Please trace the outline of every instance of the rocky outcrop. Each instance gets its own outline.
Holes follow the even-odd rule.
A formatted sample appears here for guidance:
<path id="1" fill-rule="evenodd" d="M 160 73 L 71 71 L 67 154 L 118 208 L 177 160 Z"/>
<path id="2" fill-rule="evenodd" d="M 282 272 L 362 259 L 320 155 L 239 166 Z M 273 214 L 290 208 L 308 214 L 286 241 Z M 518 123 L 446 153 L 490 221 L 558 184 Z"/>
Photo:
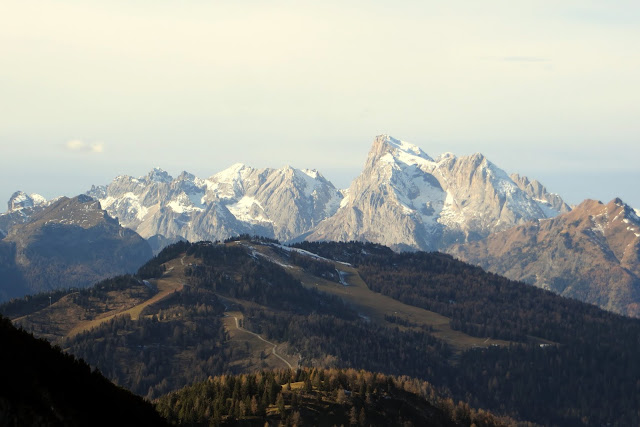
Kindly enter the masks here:
<path id="1" fill-rule="evenodd" d="M 586 200 L 571 211 L 551 219 L 535 221 L 489 236 L 484 240 L 451 247 L 448 252 L 464 261 L 476 264 L 490 271 L 546 289 L 567 297 L 575 298 L 621 314 L 640 317 L 640 220 L 635 211 L 618 199 L 605 204 L 592 200 Z"/>
<path id="2" fill-rule="evenodd" d="M 559 195 L 547 191 L 546 187 L 536 180 L 531 180 L 527 177 L 515 173 L 510 175 L 510 178 L 517 184 L 519 188 L 536 201 L 549 217 L 552 217 L 560 213 L 570 212 L 571 208 Z"/>

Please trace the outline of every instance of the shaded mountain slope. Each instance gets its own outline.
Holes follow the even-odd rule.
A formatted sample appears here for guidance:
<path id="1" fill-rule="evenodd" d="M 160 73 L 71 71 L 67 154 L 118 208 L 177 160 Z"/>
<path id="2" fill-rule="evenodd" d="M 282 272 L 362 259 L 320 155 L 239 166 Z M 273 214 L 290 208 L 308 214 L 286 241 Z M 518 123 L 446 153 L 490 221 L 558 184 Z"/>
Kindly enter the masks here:
<path id="1" fill-rule="evenodd" d="M 479 265 L 488 270 L 547 289 L 564 296 L 595 304 L 605 309 L 631 316 L 640 317 L 640 220 L 634 210 L 616 198 L 606 205 L 596 201 L 587 200 L 569 212 L 548 220 L 543 220 L 522 225 L 506 231 L 492 235 L 481 241 L 451 247 L 448 252 L 465 261 Z"/>
<path id="2" fill-rule="evenodd" d="M 134 271 L 151 257 L 151 249 L 148 243 L 133 231 L 122 227 L 101 208 L 98 202 L 86 196 L 79 196 L 70 199 L 63 197 L 31 216 L 27 223 L 14 225 L 0 244 L 0 272 L 4 272 L 0 288 L 0 300 L 23 296 L 27 294 L 60 288 L 81 287 L 87 286 L 101 279 L 115 275 Z"/>

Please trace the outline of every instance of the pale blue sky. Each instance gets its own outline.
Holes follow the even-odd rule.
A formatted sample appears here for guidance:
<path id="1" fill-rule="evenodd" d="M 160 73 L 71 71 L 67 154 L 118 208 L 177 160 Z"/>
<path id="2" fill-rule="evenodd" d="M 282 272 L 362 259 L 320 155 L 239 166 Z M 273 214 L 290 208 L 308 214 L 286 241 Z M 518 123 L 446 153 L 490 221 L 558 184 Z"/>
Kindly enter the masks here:
<path id="1" fill-rule="evenodd" d="M 537 179 L 573 204 L 587 197 L 607 201 L 617 196 L 640 209 L 640 4 L 636 1 L 340 1 L 307 2 L 101 1 L 6 1 L 0 2 L 0 208 L 15 189 L 40 193 L 47 197 L 78 194 L 94 184 L 105 184 L 118 174 L 142 175 L 156 165 L 176 174 L 185 169 L 204 178 L 238 161 L 257 167 L 315 167 L 341 188 L 360 171 L 374 135 L 387 133 L 420 146 L 432 156 L 449 151 L 459 155 L 481 152 L 508 172 L 518 172 Z"/>

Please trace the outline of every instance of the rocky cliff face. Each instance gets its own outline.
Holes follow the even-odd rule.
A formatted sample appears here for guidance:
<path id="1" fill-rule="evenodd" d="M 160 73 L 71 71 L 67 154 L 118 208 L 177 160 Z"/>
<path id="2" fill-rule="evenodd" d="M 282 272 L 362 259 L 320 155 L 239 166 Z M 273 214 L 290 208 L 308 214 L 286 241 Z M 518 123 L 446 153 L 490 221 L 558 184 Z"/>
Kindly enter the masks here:
<path id="1" fill-rule="evenodd" d="M 434 160 L 418 147 L 385 135 L 376 137 L 362 172 L 351 185 L 345 198 L 334 216 L 322 222 L 307 239 L 312 240 L 366 240 L 387 245 L 397 249 L 412 249 L 433 250 L 442 248 L 452 243 L 478 240 L 494 232 L 503 230 L 532 219 L 544 218 L 558 213 L 550 209 L 546 212 L 504 172 L 480 154 L 460 157 L 447 153 Z"/>
<path id="2" fill-rule="evenodd" d="M 204 180 L 185 172 L 175 179 L 157 168 L 144 178 L 121 176 L 105 187 L 94 187 L 87 193 L 98 199 L 109 214 L 117 218 L 123 226 L 133 229 L 147 239 L 159 235 L 169 239 L 184 238 L 191 241 L 223 239 L 243 233 L 262 235 L 285 241 L 306 233 L 337 210 L 342 194 L 317 171 L 296 169 L 289 167 L 278 169 L 255 169 L 241 164 L 237 164 Z"/>
<path id="3" fill-rule="evenodd" d="M 530 180 L 525 176 L 521 176 L 515 173 L 510 175 L 510 178 L 517 184 L 519 188 L 536 201 L 543 211 L 548 214 L 548 217 L 552 217 L 560 213 L 565 213 L 570 211 L 571 207 L 563 201 L 561 197 L 554 193 L 549 193 L 545 187 L 541 183 L 536 180 Z"/>
<path id="4" fill-rule="evenodd" d="M 591 200 L 586 200 L 571 211 L 551 219 L 531 222 L 490 236 L 483 240 L 451 247 L 448 252 L 461 259 L 510 278 L 524 281 L 539 287 L 548 289 L 561 295 L 592 303 L 611 311 L 640 318 L 640 220 L 635 211 L 618 199 L 605 204 Z"/>
<path id="5" fill-rule="evenodd" d="M 150 245 L 134 231 L 123 228 L 101 208 L 98 202 L 87 196 L 82 195 L 71 199 L 63 197 L 32 216 L 28 222 L 13 226 L 0 245 L 0 300 L 60 288 L 87 286 L 105 278 L 120 274 L 134 272 L 152 256 Z"/>

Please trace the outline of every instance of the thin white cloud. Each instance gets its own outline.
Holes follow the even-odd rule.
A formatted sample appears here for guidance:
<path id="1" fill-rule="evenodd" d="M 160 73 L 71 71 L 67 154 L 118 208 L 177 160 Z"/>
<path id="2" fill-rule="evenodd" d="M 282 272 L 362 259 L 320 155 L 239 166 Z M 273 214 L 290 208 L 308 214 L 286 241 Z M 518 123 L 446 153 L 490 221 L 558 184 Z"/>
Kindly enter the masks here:
<path id="1" fill-rule="evenodd" d="M 104 144 L 99 142 L 89 143 L 78 139 L 74 139 L 69 141 L 65 143 L 65 148 L 70 151 L 80 152 L 95 153 L 102 153 L 104 150 Z"/>
<path id="2" fill-rule="evenodd" d="M 543 62 L 548 63 L 552 62 L 551 58 L 542 56 L 517 56 L 489 56 L 481 57 L 480 60 L 484 61 L 507 62 L 512 62 L 535 63 L 539 63 Z"/>
<path id="3" fill-rule="evenodd" d="M 501 58 L 501 60 L 509 62 L 550 62 L 549 58 L 542 57 L 528 56 L 509 56 Z"/>

